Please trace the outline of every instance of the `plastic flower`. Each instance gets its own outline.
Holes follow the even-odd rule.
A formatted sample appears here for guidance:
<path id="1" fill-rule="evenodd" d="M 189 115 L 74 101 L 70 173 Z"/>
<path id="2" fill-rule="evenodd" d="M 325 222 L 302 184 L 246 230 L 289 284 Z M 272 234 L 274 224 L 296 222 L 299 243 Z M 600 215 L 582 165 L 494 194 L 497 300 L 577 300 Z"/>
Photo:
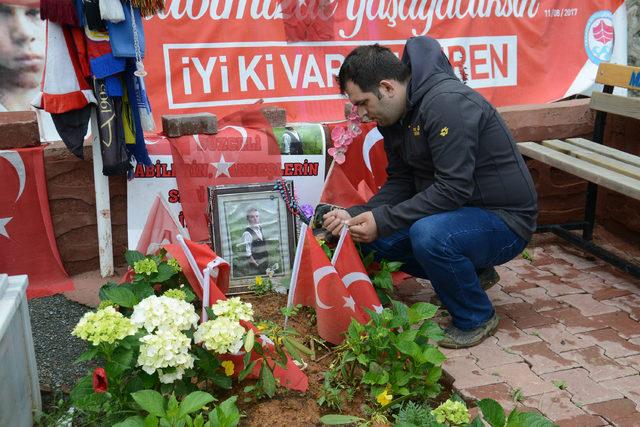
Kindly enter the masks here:
<path id="1" fill-rule="evenodd" d="M 146 298 L 136 305 L 131 316 L 131 321 L 136 325 L 140 327 L 144 327 L 148 332 L 152 332 L 156 329 L 185 330 L 197 325 L 199 318 L 195 311 L 194 306 L 184 301 L 165 295 L 159 297 L 154 295 Z"/>
<path id="2" fill-rule="evenodd" d="M 93 389 L 95 393 L 104 393 L 108 391 L 108 381 L 106 372 L 104 368 L 99 367 L 94 370 L 93 375 Z"/>
<path id="3" fill-rule="evenodd" d="M 147 258 L 134 262 L 134 269 L 135 273 L 140 274 L 145 274 L 150 275 L 158 272 L 158 267 L 156 263 L 153 259 Z"/>
<path id="4" fill-rule="evenodd" d="M 226 317 L 236 322 L 240 320 L 247 321 L 253 320 L 253 312 L 251 303 L 243 303 L 239 297 L 235 297 L 225 300 L 220 300 L 210 307 L 216 316 Z"/>
<path id="5" fill-rule="evenodd" d="M 157 371 L 159 375 L 160 382 L 165 383 L 171 383 L 178 379 L 181 379 L 186 369 L 192 368 L 194 363 L 194 358 L 189 352 L 191 345 L 191 341 L 189 337 L 175 329 L 159 329 L 156 333 L 147 335 L 141 338 L 140 352 L 137 362 L 145 372 L 151 375 Z M 167 373 L 166 368 L 174 368 Z"/>
<path id="6" fill-rule="evenodd" d="M 224 369 L 226 377 L 227 376 L 231 376 L 234 374 L 235 366 L 233 362 L 229 360 L 228 360 L 221 362 L 221 365 Z"/>
<path id="7" fill-rule="evenodd" d="M 448 420 L 452 424 L 459 425 L 468 423 L 470 418 L 468 410 L 463 402 L 447 400 L 431 412 L 435 416 L 438 423 L 443 423 Z"/>
<path id="8" fill-rule="evenodd" d="M 300 211 L 308 218 L 312 218 L 312 217 L 314 213 L 314 209 L 312 205 L 308 204 L 301 204 L 300 207 Z"/>
<path id="9" fill-rule="evenodd" d="M 393 395 L 389 393 L 389 389 L 387 388 L 384 390 L 376 396 L 376 401 L 382 406 L 384 406 L 390 403 L 393 399 Z"/>
<path id="10" fill-rule="evenodd" d="M 362 133 L 362 130 L 359 124 L 360 123 L 349 123 L 347 127 L 348 132 L 352 138 L 356 137 Z"/>
<path id="11" fill-rule="evenodd" d="M 349 120 L 347 121 L 356 122 L 360 123 L 360 117 L 358 113 L 358 108 L 356 105 L 352 105 L 350 112 L 347 118 Z"/>
<path id="12" fill-rule="evenodd" d="M 335 161 L 339 164 L 343 164 L 344 163 L 346 159 L 345 155 L 346 151 L 346 148 L 342 147 L 337 148 L 333 147 L 332 147 L 327 150 L 327 151 L 329 155 L 333 157 Z"/>
<path id="13" fill-rule="evenodd" d="M 182 271 L 182 269 L 177 260 L 172 258 L 167 261 L 167 264 L 173 268 L 176 272 L 178 272 Z"/>
<path id="14" fill-rule="evenodd" d="M 194 335 L 194 341 L 197 343 L 202 343 L 205 348 L 219 354 L 232 353 L 237 353 L 241 348 L 243 344 L 243 337 L 245 330 L 238 322 L 225 317 L 219 317 L 213 320 L 210 320 L 199 325 Z"/>
<path id="15" fill-rule="evenodd" d="M 112 306 L 108 306 L 95 312 L 88 312 L 83 316 L 72 331 L 73 335 L 91 343 L 95 346 L 105 343 L 111 344 L 137 332 L 138 329 L 130 319 L 125 317 Z"/>
<path id="16" fill-rule="evenodd" d="M 167 297 L 177 299 L 182 301 L 186 300 L 186 296 L 185 292 L 179 289 L 170 289 L 165 292 L 164 293 L 163 295 Z"/>
<path id="17" fill-rule="evenodd" d="M 333 146 L 337 148 L 350 145 L 352 141 L 352 135 L 345 126 L 337 126 L 332 129 L 331 134 L 331 138 L 333 142 Z"/>

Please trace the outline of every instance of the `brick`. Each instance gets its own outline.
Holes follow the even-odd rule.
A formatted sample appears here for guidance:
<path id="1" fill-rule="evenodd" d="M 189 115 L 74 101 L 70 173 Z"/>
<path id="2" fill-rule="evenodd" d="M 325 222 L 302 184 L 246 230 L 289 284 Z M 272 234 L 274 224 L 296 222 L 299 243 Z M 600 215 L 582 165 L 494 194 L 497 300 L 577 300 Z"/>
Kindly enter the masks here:
<path id="1" fill-rule="evenodd" d="M 619 335 L 626 339 L 640 336 L 640 322 L 632 320 L 627 312 L 616 312 L 592 317 L 592 320 L 599 323 L 604 327 L 609 327 L 617 331 Z"/>
<path id="2" fill-rule="evenodd" d="M 640 295 L 632 294 L 621 297 L 619 297 L 603 301 L 604 304 L 616 307 L 630 314 L 631 318 L 637 321 L 640 321 Z"/>
<path id="3" fill-rule="evenodd" d="M 526 302 L 530 304 L 532 309 L 537 312 L 541 312 L 563 308 L 567 306 L 556 298 L 553 298 L 549 296 L 544 288 L 536 287 L 534 288 L 526 289 L 520 292 L 513 292 L 512 296 L 521 298 Z"/>
<path id="4" fill-rule="evenodd" d="M 572 334 L 565 329 L 564 325 L 558 323 L 551 325 L 546 325 L 541 327 L 524 330 L 525 333 L 538 336 L 548 343 L 551 350 L 557 353 L 589 347 L 595 344 L 593 337 Z"/>
<path id="5" fill-rule="evenodd" d="M 623 425 L 619 422 L 634 416 L 637 422 L 635 425 L 640 427 L 640 413 L 637 411 L 635 403 L 631 400 L 626 398 L 621 398 L 593 404 L 587 405 L 583 408 L 588 412 L 602 417 L 609 422 L 615 425 Z M 625 424 L 630 426 L 632 424 Z"/>
<path id="6" fill-rule="evenodd" d="M 32 111 L 17 111 L 15 112 L 0 112 L 0 135 L 3 135 L 0 139 L 0 149 L 10 149 L 32 147 L 41 146 L 36 112 Z"/>
<path id="7" fill-rule="evenodd" d="M 594 415 L 583 414 L 567 419 L 563 419 L 555 421 L 558 426 L 563 427 L 596 427 L 607 426 L 609 425 L 605 420 L 598 416 Z"/>
<path id="8" fill-rule="evenodd" d="M 458 390 L 474 387 L 502 382 L 500 378 L 480 368 L 476 363 L 476 360 L 473 356 L 469 355 L 464 357 L 458 357 L 446 360 L 443 365 L 443 370 L 454 379 L 453 387 Z"/>
<path id="9" fill-rule="evenodd" d="M 523 330 L 528 328 L 546 325 L 556 323 L 556 320 L 542 315 L 533 310 L 531 304 L 525 303 L 521 303 L 519 304 L 514 304 L 505 306 L 504 311 L 508 316 L 514 320 L 516 327 L 517 327 Z"/>
<path id="10" fill-rule="evenodd" d="M 499 306 L 508 304 L 521 303 L 523 302 L 522 299 L 514 297 L 506 293 L 502 290 L 500 285 L 496 285 L 487 291 L 487 294 L 491 301 L 494 306 Z"/>
<path id="11" fill-rule="evenodd" d="M 561 300 L 577 308 L 584 316 L 594 316 L 618 311 L 614 308 L 595 300 L 589 294 L 577 294 L 575 295 L 566 295 L 558 298 Z"/>
<path id="12" fill-rule="evenodd" d="M 613 287 L 606 283 L 600 278 L 591 274 L 589 274 L 584 277 L 577 279 L 567 279 L 563 278 L 562 281 L 569 284 L 578 286 L 582 289 L 587 293 L 592 294 L 604 291 Z"/>
<path id="13" fill-rule="evenodd" d="M 539 409 L 541 413 L 552 421 L 572 419 L 579 416 L 588 416 L 586 412 L 576 406 L 571 400 L 571 396 L 567 391 L 555 389 L 554 390 L 543 394 L 527 397 L 522 403 L 525 405 Z"/>
<path id="14" fill-rule="evenodd" d="M 440 347 L 439 349 L 446 357 L 448 359 L 456 358 L 461 357 L 471 356 L 470 350 L 469 348 L 457 349 L 449 349 Z"/>
<path id="15" fill-rule="evenodd" d="M 502 288 L 503 292 L 510 294 L 514 292 L 521 292 L 528 289 L 537 288 L 535 284 L 519 279 L 518 279 L 510 284 L 504 284 L 501 280 Z"/>
<path id="16" fill-rule="evenodd" d="M 498 383 L 487 385 L 460 390 L 458 392 L 465 401 L 472 402 L 486 398 L 490 398 L 500 403 L 507 414 L 516 406 L 512 396 L 513 391 L 506 383 Z"/>
<path id="17" fill-rule="evenodd" d="M 512 347 L 511 350 L 521 355 L 530 366 L 532 371 L 538 375 L 572 368 L 579 367 L 579 364 L 572 360 L 564 357 L 564 354 L 560 355 L 550 349 L 548 344 L 543 341 L 519 346 Z"/>
<path id="18" fill-rule="evenodd" d="M 269 123 L 273 127 L 284 127 L 287 122 L 287 117 L 285 108 L 274 106 L 266 106 L 261 108 L 261 111 Z"/>
<path id="19" fill-rule="evenodd" d="M 579 277 L 582 273 L 581 271 L 570 264 L 558 259 L 556 263 L 551 264 L 540 267 L 541 270 L 544 270 L 562 278 L 574 278 Z"/>
<path id="20" fill-rule="evenodd" d="M 162 118 L 163 133 L 169 137 L 177 137 L 185 135 L 206 134 L 214 134 L 218 132 L 218 120 L 216 115 L 209 113 L 196 113 L 192 114 L 170 115 L 163 115 Z"/>
<path id="21" fill-rule="evenodd" d="M 637 410 L 640 410 L 640 375 L 634 375 L 606 381 L 601 383 L 603 386 L 615 391 L 622 393 L 624 396 L 633 401 L 636 405 Z"/>
<path id="22" fill-rule="evenodd" d="M 575 247 L 570 245 L 547 245 L 545 248 L 546 251 L 556 257 L 562 259 L 580 270 L 595 268 L 602 266 L 604 262 L 586 252 L 582 252 Z"/>
<path id="23" fill-rule="evenodd" d="M 492 371 L 499 375 L 501 379 L 514 389 L 520 389 L 525 397 L 536 395 L 553 391 L 555 390 L 555 386 L 551 383 L 542 379 L 532 371 L 526 363 L 515 363 L 513 364 L 505 365 L 492 368 Z"/>
<path id="24" fill-rule="evenodd" d="M 595 346 L 563 353 L 564 357 L 578 362 L 584 368 L 589 372 L 589 377 L 595 381 L 599 382 L 611 379 L 623 377 L 635 374 L 637 371 L 633 368 L 624 366 L 609 357 L 605 356 L 603 348 Z"/>
<path id="25" fill-rule="evenodd" d="M 591 293 L 594 299 L 600 301 L 611 299 L 632 294 L 629 291 L 608 286 L 605 288 L 592 293 Z"/>
<path id="26" fill-rule="evenodd" d="M 625 366 L 629 366 L 639 371 L 640 371 L 640 354 L 636 355 L 615 359 L 620 364 Z"/>
<path id="27" fill-rule="evenodd" d="M 536 283 L 539 287 L 544 288 L 549 296 L 554 297 L 571 294 L 585 293 L 583 289 L 577 285 L 564 283 L 560 278 L 556 277 L 551 277 L 551 278 L 539 280 Z"/>
<path id="28" fill-rule="evenodd" d="M 505 349 L 513 346 L 542 341 L 538 337 L 527 334 L 515 326 L 514 322 L 506 316 L 501 316 L 498 328 L 494 336 L 498 339 L 498 344 Z"/>
<path id="29" fill-rule="evenodd" d="M 600 329 L 606 327 L 588 317 L 582 315 L 579 310 L 573 307 L 566 307 L 566 308 L 555 310 L 551 310 L 544 313 L 545 316 L 551 317 L 559 321 L 565 326 L 567 331 L 574 334 Z"/>
<path id="30" fill-rule="evenodd" d="M 563 381 L 566 385 L 566 389 L 572 396 L 572 401 L 576 404 L 586 405 L 587 404 L 602 402 L 622 397 L 622 393 L 611 389 L 596 382 L 589 378 L 588 373 L 584 368 L 575 368 L 569 370 L 556 372 L 548 374 L 542 375 L 542 378 L 550 382 L 555 381 Z"/>
<path id="31" fill-rule="evenodd" d="M 590 271 L 592 274 L 601 278 L 608 284 L 617 288 L 632 291 L 640 289 L 640 280 L 621 272 L 610 266 L 604 266 L 604 267 Z"/>
<path id="32" fill-rule="evenodd" d="M 500 277 L 500 284 L 504 286 L 506 285 L 510 285 L 516 282 L 520 282 L 521 280 L 513 270 L 508 267 L 509 263 L 502 265 L 494 267 Z"/>
<path id="33" fill-rule="evenodd" d="M 477 365 L 486 370 L 493 367 L 522 361 L 522 359 L 519 355 L 508 352 L 497 344 L 498 340 L 494 337 L 490 337 L 478 345 L 470 348 L 470 353 L 477 358 Z"/>
<path id="34" fill-rule="evenodd" d="M 592 338 L 598 346 L 604 349 L 607 356 L 613 358 L 617 358 L 629 356 L 640 353 L 640 345 L 628 341 L 623 338 L 613 329 L 605 329 L 601 330 L 586 332 L 580 335 L 580 336 Z"/>

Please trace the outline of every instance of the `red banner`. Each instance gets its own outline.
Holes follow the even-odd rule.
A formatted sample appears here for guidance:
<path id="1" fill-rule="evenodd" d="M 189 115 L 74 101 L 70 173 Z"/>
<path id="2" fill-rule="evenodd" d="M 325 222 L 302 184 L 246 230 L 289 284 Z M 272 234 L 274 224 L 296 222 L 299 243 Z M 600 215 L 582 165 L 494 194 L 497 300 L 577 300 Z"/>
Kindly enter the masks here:
<path id="1" fill-rule="evenodd" d="M 212 111 L 221 116 L 261 98 L 267 103 L 285 106 L 291 120 L 329 121 L 343 118 L 344 98 L 339 94 L 334 79 L 345 56 L 356 46 L 377 42 L 387 46 L 400 56 L 407 37 L 426 34 L 438 39 L 457 73 L 497 105 L 550 102 L 586 90 L 592 85 L 599 61 L 626 62 L 626 10 L 622 0 L 411 0 L 167 0 L 165 12 L 145 23 L 147 45 L 146 68 L 151 71 L 147 79 L 155 114 Z"/>
<path id="2" fill-rule="evenodd" d="M 0 150 L 0 180 L 2 184 L 0 191 L 0 273 L 15 275 L 27 274 L 30 278 L 27 293 L 28 298 L 46 296 L 65 291 L 73 290 L 73 285 L 63 268 L 57 248 L 50 215 L 44 168 L 44 147 L 11 150 Z"/>

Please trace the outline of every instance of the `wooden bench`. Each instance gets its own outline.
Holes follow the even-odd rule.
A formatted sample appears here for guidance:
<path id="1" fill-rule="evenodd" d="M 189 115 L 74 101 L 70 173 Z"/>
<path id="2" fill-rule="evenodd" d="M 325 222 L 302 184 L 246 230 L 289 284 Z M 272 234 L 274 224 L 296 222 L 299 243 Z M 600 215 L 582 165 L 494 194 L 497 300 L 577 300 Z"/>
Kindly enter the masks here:
<path id="1" fill-rule="evenodd" d="M 581 138 L 570 138 L 565 141 L 559 140 L 546 140 L 541 143 L 529 142 L 518 143 L 519 151 L 524 155 L 579 177 L 588 181 L 584 220 L 570 223 L 545 225 L 539 226 L 537 232 L 552 232 L 591 253 L 635 276 L 640 278 L 640 266 L 617 256 L 592 242 L 596 211 L 597 187 L 601 186 L 640 201 L 640 157 L 604 145 L 603 140 L 607 113 L 611 113 L 640 120 L 640 98 L 631 98 L 612 94 L 614 87 L 640 90 L 640 68 L 613 64 L 600 63 L 595 81 L 604 85 L 603 92 L 593 92 L 590 105 L 596 112 L 593 141 Z M 582 230 L 582 236 L 572 233 L 571 230 Z"/>

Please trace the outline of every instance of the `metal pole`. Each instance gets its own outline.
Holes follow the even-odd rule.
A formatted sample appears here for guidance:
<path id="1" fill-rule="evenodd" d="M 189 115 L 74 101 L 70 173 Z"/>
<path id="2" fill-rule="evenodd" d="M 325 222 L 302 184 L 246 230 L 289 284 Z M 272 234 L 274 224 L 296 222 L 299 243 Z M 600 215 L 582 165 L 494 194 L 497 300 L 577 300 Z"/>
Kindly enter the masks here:
<path id="1" fill-rule="evenodd" d="M 112 276 L 114 271 L 112 236 L 109 185 L 109 178 L 102 173 L 103 167 L 103 163 L 101 153 L 101 145 L 96 108 L 94 107 L 91 114 L 91 125 L 94 179 L 96 205 L 97 225 L 99 249 L 100 269 L 102 277 Z"/>

